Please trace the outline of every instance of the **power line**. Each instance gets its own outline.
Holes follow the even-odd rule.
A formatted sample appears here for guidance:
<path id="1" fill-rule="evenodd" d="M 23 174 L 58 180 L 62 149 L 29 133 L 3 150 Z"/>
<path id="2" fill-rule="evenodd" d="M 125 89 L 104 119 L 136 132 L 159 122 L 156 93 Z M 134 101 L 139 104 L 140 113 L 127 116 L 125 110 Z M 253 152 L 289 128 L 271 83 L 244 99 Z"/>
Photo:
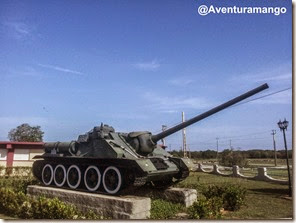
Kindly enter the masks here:
<path id="1" fill-rule="evenodd" d="M 260 138 L 248 138 L 238 139 L 235 141 L 249 140 L 256 140 L 267 139 L 267 137 L 263 138 L 262 137 Z"/>
<path id="2" fill-rule="evenodd" d="M 245 101 L 235 104 L 227 108 L 229 108 L 237 106 L 248 103 L 253 101 L 258 100 L 262 98 L 268 97 L 282 92 L 285 91 L 290 90 L 288 89 L 292 89 L 292 87 L 290 87 L 274 92 L 268 94 L 255 98 Z M 182 122 L 179 122 L 172 125 L 173 126 L 180 124 Z M 157 130 L 159 131 L 155 131 L 155 133 L 158 133 L 162 131 L 163 130 Z M 226 107 L 225 109 L 227 109 Z"/>
<path id="3" fill-rule="evenodd" d="M 220 137 L 220 139 L 225 139 L 234 138 L 238 138 L 246 136 L 256 135 L 266 133 L 270 131 L 259 131 L 261 132 L 257 132 L 249 134 L 240 135 L 228 137 Z"/>
<path id="4" fill-rule="evenodd" d="M 242 102 L 239 103 L 232 106 L 230 107 L 233 107 L 247 103 L 253 101 L 266 97 L 276 94 L 280 93 L 284 91 L 286 91 L 292 88 L 293 87 L 288 87 L 290 88 L 286 88 L 275 92 L 273 92 L 269 94 L 264 95 L 256 98 L 252 99 Z"/>
<path id="5" fill-rule="evenodd" d="M 292 88 L 293 87 L 288 87 L 290 88 L 287 88 L 274 92 L 255 98 L 245 101 L 239 103 L 231 106 L 232 107 L 233 107 L 244 104 L 257 100 L 274 95 L 288 90 Z M 225 139 L 229 138 L 233 139 L 233 138 L 239 141 L 242 140 L 246 140 L 246 139 L 250 140 L 250 138 L 241 138 L 241 137 L 248 136 L 256 135 L 266 133 L 268 132 L 266 131 L 262 132 L 260 132 L 244 135 L 235 136 L 229 137 L 222 137 L 220 138 Z M 208 145 L 213 145 L 213 143 L 205 142 L 196 142 L 198 143 L 190 144 L 191 145 L 201 145 L 199 144 Z M 251 138 L 253 140 L 260 140 L 265 139 L 267 138 Z M 224 145 L 223 140 L 221 141 L 221 145 Z M 178 124 L 181 122 L 177 123 Z M 242 139 L 239 139 L 240 138 Z"/>

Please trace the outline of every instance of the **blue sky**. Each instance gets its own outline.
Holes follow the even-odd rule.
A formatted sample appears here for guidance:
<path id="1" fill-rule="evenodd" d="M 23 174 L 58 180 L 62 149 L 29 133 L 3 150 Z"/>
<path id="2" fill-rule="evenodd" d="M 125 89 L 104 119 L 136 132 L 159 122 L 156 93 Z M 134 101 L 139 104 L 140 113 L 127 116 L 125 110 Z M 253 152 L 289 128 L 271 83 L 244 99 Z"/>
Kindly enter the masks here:
<path id="1" fill-rule="evenodd" d="M 171 126 L 181 121 L 181 112 L 184 111 L 186 118 L 192 117 L 262 84 L 266 82 L 270 85 L 269 89 L 255 96 L 257 97 L 292 87 L 292 33 L 291 2 L 286 0 L 252 1 L 142 1 L 71 1 L 71 5 L 68 1 L 0 1 L 0 69 L 1 73 L 0 96 L 2 107 L 0 111 L 0 140 L 7 140 L 8 131 L 20 124 L 40 125 L 45 133 L 44 141 L 66 141 L 76 139 L 78 135 L 87 131 L 102 122 L 111 125 L 118 131 L 127 132 L 141 130 L 147 130 L 157 134 L 163 125 Z M 216 137 L 219 137 L 219 146 L 221 150 L 229 147 L 230 138 L 234 148 L 247 149 L 272 149 L 271 129 L 277 129 L 276 141 L 279 149 L 283 148 L 282 137 L 276 123 L 285 117 L 290 123 L 287 134 L 289 148 L 292 143 L 291 125 L 292 121 L 292 89 L 277 94 L 227 109 L 187 128 L 187 141 L 191 150 L 211 149 L 216 147 Z M 219 6 L 272 6 L 287 7 L 287 12 L 278 16 L 271 14 L 210 14 L 203 17 L 196 12 L 200 4 Z M 182 144 L 181 132 L 165 139 L 172 149 L 179 149 Z"/>

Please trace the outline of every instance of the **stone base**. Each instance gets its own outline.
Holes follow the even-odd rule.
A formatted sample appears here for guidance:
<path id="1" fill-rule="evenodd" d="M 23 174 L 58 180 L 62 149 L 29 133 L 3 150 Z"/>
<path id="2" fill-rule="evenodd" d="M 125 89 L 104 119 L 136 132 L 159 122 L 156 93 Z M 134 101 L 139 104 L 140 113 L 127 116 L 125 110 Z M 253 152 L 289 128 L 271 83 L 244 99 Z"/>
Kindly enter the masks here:
<path id="1" fill-rule="evenodd" d="M 165 189 L 148 188 L 142 187 L 144 188 L 138 188 L 140 189 L 134 191 L 134 194 L 138 196 L 149 197 L 159 198 L 162 199 L 176 203 L 180 203 L 185 205 L 187 207 L 191 206 L 197 199 L 197 192 L 195 189 L 183 188 L 175 188 L 173 187 Z"/>
<path id="2" fill-rule="evenodd" d="M 105 217 L 110 217 L 113 219 L 145 219 L 150 217 L 151 199 L 146 197 L 130 196 L 114 196 L 91 193 L 70 190 L 58 188 L 31 185 L 27 187 L 27 191 L 28 195 L 33 196 L 44 196 L 50 198 L 57 198 L 65 202 L 75 205 L 79 210 L 83 211 L 87 211 L 91 210 L 100 215 L 102 215 Z"/>
<path id="3" fill-rule="evenodd" d="M 160 195 L 160 198 L 174 202 L 183 204 L 187 207 L 191 206 L 197 199 L 197 192 L 195 189 L 181 188 L 169 188 L 165 190 L 163 194 Z"/>

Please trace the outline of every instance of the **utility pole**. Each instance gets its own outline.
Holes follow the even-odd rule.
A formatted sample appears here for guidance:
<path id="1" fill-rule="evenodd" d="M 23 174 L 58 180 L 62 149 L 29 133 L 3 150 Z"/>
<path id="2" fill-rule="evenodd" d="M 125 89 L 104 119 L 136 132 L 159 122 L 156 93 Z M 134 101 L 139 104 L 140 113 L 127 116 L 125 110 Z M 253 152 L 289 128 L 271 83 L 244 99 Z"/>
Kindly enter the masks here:
<path id="1" fill-rule="evenodd" d="M 216 158 L 218 163 L 218 142 L 219 138 L 217 137 L 216 136 L 216 141 L 217 153 L 217 157 Z"/>
<path id="2" fill-rule="evenodd" d="M 167 127 L 166 125 L 162 125 L 162 131 L 164 131 L 168 128 Z M 165 145 L 165 138 L 162 138 L 161 140 L 163 144 L 164 147 Z"/>
<path id="3" fill-rule="evenodd" d="M 191 154 L 189 145 L 187 145 L 187 149 L 189 157 L 190 158 L 191 158 Z"/>
<path id="4" fill-rule="evenodd" d="M 276 130 L 272 130 L 271 136 L 272 135 L 273 136 L 273 140 L 274 154 L 274 158 L 275 166 L 277 166 L 277 158 L 276 149 L 276 145 L 275 138 Z"/>
<path id="5" fill-rule="evenodd" d="M 281 120 L 277 123 L 281 131 L 283 131 L 283 135 L 285 148 L 286 152 L 286 159 L 288 175 L 289 187 L 289 196 L 292 197 L 292 188 L 290 172 L 289 162 L 288 151 L 287 147 L 286 136 L 285 131 L 287 131 L 288 124 L 289 122 L 285 119 L 282 123 Z"/>
<path id="6" fill-rule="evenodd" d="M 229 140 L 230 146 L 230 150 L 232 150 L 231 139 Z"/>
<path id="7" fill-rule="evenodd" d="M 183 128 L 182 132 L 183 134 L 183 149 L 184 157 L 189 157 L 187 155 L 186 140 L 186 128 Z M 182 122 L 185 122 L 185 115 L 183 111 L 182 114 Z"/>

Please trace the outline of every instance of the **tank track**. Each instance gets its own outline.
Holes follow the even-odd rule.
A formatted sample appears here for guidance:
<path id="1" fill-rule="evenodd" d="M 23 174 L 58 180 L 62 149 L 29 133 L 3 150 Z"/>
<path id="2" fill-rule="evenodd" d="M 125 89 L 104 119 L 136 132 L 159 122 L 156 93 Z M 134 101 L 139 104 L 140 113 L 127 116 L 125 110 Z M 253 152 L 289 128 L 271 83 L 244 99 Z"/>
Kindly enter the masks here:
<path id="1" fill-rule="evenodd" d="M 148 183 L 154 182 L 154 185 L 170 186 L 186 178 L 189 174 L 189 170 L 181 167 L 179 172 L 176 176 L 177 181 L 173 181 L 174 175 L 163 176 L 156 181 L 151 179 L 152 178 L 138 166 L 134 160 L 122 159 L 96 159 L 98 158 L 64 157 L 57 156 L 55 157 L 38 156 L 34 158 L 40 159 L 34 162 L 33 167 L 33 174 L 43 185 L 61 188 L 83 191 L 104 194 L 119 195 L 132 192 L 136 188 L 143 186 Z"/>
<path id="2" fill-rule="evenodd" d="M 69 189 L 105 194 L 118 195 L 127 191 L 134 187 L 139 187 L 145 185 L 147 181 L 147 174 L 141 170 L 129 160 L 121 161 L 116 160 L 116 163 L 109 159 L 68 158 L 57 157 L 53 158 L 48 157 L 41 160 L 36 160 L 33 165 L 33 173 L 36 178 L 46 186 L 50 186 Z M 99 185 L 92 185 L 100 180 Z M 86 178 L 89 176 L 95 180 L 88 179 Z M 77 184 L 75 177 L 78 177 Z M 90 172 L 91 171 L 95 176 L 91 175 Z M 99 170 L 99 174 L 95 171 Z M 70 176 L 74 174 L 74 178 Z"/>
<path id="3" fill-rule="evenodd" d="M 147 182 L 147 177 L 138 177 L 136 178 L 135 179 L 135 180 L 133 184 L 133 186 L 139 187 L 145 185 Z"/>

